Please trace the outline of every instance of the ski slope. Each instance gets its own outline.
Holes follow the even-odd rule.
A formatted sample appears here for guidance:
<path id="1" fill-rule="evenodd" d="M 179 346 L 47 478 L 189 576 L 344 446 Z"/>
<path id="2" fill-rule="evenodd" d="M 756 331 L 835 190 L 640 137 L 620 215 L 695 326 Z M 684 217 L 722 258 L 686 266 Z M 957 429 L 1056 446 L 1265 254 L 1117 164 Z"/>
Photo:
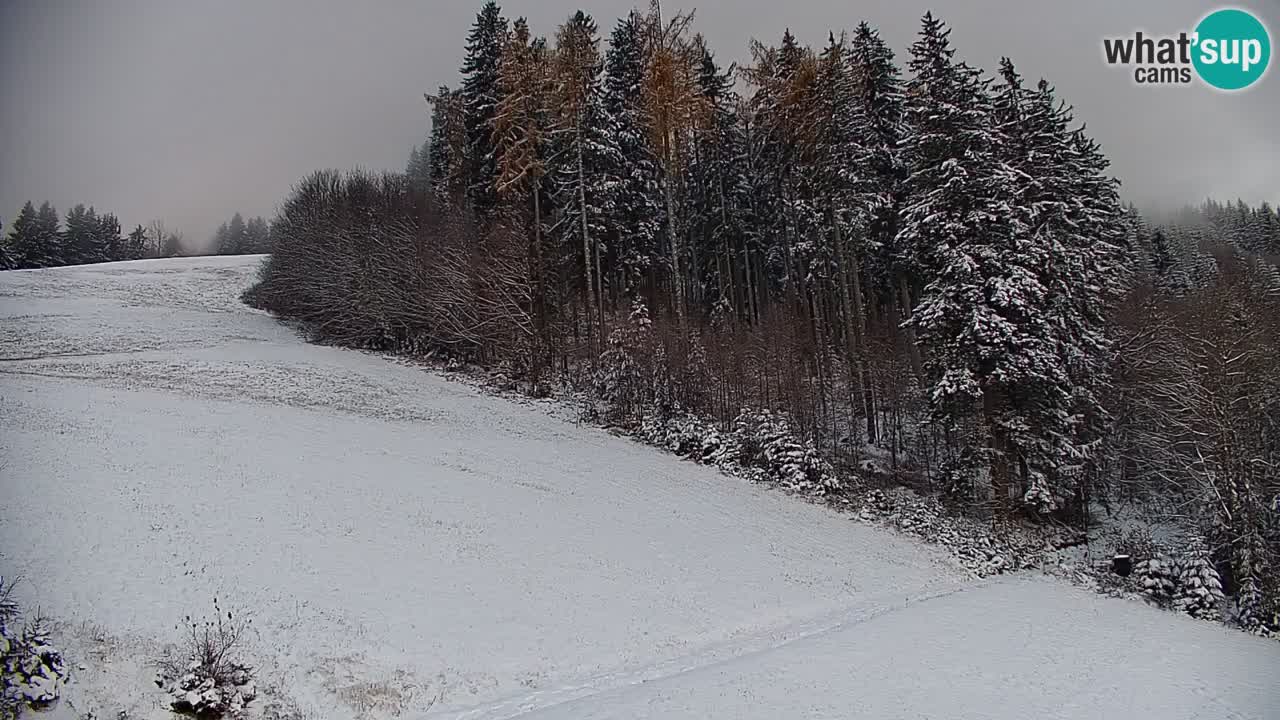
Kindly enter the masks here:
<path id="1" fill-rule="evenodd" d="M 247 654 L 271 696 L 291 701 L 311 718 L 930 718 L 1263 718 L 1280 716 L 1280 644 L 1028 576 L 978 584 L 938 550 L 562 418 L 550 404 L 504 400 L 377 355 L 305 344 L 291 329 L 237 302 L 259 260 L 245 257 L 159 260 L 0 274 L 0 572 L 27 576 L 23 597 L 56 618 L 73 667 L 83 665 L 68 697 L 78 710 L 94 709 L 100 717 L 168 718 L 147 666 L 186 615 L 209 615 L 213 598 L 254 618 Z"/>

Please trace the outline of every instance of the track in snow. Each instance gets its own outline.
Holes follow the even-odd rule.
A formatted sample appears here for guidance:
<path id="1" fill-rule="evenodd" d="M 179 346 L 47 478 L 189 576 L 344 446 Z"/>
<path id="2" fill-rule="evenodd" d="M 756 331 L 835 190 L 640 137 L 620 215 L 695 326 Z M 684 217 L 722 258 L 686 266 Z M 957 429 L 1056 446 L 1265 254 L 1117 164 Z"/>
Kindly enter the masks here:
<path id="1" fill-rule="evenodd" d="M 1264 717 L 1280 700 L 1263 667 L 1280 667 L 1280 646 L 1134 604 L 1110 601 L 1041 580 L 1011 580 L 975 586 L 943 553 L 607 434 L 557 419 L 545 404 L 501 400 L 375 355 L 305 344 L 284 326 L 237 303 L 258 262 L 250 257 L 135 262 L 0 275 L 0 549 L 0 569 L 32 577 L 28 592 L 63 625 L 69 647 L 99 650 L 82 676 L 79 703 L 162 718 L 158 697 L 110 682 L 129 654 L 151 653 L 185 615 L 209 612 L 212 596 L 254 614 L 253 657 L 315 718 L 432 716 L 486 719 L 513 717 L 1004 717 L 1037 716 L 1222 717 L 1224 702 L 1240 717 Z M 85 638 L 89 634 L 114 638 L 104 650 Z"/>

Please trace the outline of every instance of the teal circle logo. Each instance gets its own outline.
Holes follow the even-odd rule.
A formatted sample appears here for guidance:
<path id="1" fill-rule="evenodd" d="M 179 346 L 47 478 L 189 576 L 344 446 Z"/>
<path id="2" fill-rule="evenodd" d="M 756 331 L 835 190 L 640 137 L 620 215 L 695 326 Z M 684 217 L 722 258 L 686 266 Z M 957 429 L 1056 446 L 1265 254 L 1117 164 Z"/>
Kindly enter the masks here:
<path id="1" fill-rule="evenodd" d="M 1196 37 L 1192 60 L 1196 71 L 1207 84 L 1218 89 L 1230 91 L 1246 88 L 1261 78 L 1267 69 L 1271 53 L 1270 37 L 1263 23 L 1247 11 L 1232 8 L 1214 11 L 1201 20 L 1196 29 Z"/>

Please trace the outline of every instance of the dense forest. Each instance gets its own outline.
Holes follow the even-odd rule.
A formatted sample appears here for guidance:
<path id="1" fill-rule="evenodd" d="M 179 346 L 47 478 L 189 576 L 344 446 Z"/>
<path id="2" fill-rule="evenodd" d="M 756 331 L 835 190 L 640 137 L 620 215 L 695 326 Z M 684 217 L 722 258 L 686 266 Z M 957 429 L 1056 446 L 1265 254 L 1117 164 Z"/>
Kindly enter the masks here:
<path id="1" fill-rule="evenodd" d="M 993 521 L 1084 525 L 1114 502 L 1146 502 L 1186 528 L 1188 553 L 1210 567 L 1185 571 L 1235 597 L 1237 622 L 1248 629 L 1276 628 L 1280 602 L 1280 223 L 1272 207 L 1208 203 L 1154 224 L 1124 205 L 1102 150 L 1047 81 L 1026 81 L 1007 58 L 993 75 L 958 60 L 945 23 L 927 14 L 903 64 L 866 22 L 812 49 L 786 31 L 776 46 L 754 43 L 745 67 L 720 64 L 687 14 L 664 15 L 657 3 L 617 21 L 605 44 L 592 17 L 579 11 L 545 39 L 489 2 L 469 33 L 459 84 L 430 93 L 431 133 L 400 174 L 317 172 L 298 184 L 272 224 L 273 254 L 248 302 L 303 323 L 321 341 L 413 353 L 435 353 L 507 371 L 532 394 L 567 387 L 597 399 L 602 421 L 623 428 L 662 425 L 760 433 L 772 462 L 792 488 L 834 496 L 871 481 L 862 470 L 866 457 L 887 458 L 887 479 Z"/>

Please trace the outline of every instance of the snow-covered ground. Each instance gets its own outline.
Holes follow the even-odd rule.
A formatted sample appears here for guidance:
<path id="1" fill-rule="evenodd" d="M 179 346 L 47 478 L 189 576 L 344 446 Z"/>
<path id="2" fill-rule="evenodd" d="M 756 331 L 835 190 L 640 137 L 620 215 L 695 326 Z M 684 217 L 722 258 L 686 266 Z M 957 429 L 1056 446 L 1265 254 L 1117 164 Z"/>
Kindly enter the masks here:
<path id="1" fill-rule="evenodd" d="M 1260 718 L 1280 716 L 1280 644 L 1140 605 L 1100 597 L 1037 577 L 975 582 L 941 551 L 593 429 L 566 422 L 545 405 L 500 399 L 376 355 L 304 344 L 291 330 L 236 300 L 258 266 L 254 257 L 146 261 L 0 275 L 0 572 L 27 576 L 23 597 L 57 619 L 69 666 L 80 669 L 68 695 L 78 710 L 95 709 L 99 718 L 166 718 L 147 663 L 179 635 L 179 622 L 211 613 L 213 598 L 254 618 L 247 658 L 259 665 L 259 677 L 313 718 L 463 717 L 468 718 L 985 718 L 989 717 Z"/>

